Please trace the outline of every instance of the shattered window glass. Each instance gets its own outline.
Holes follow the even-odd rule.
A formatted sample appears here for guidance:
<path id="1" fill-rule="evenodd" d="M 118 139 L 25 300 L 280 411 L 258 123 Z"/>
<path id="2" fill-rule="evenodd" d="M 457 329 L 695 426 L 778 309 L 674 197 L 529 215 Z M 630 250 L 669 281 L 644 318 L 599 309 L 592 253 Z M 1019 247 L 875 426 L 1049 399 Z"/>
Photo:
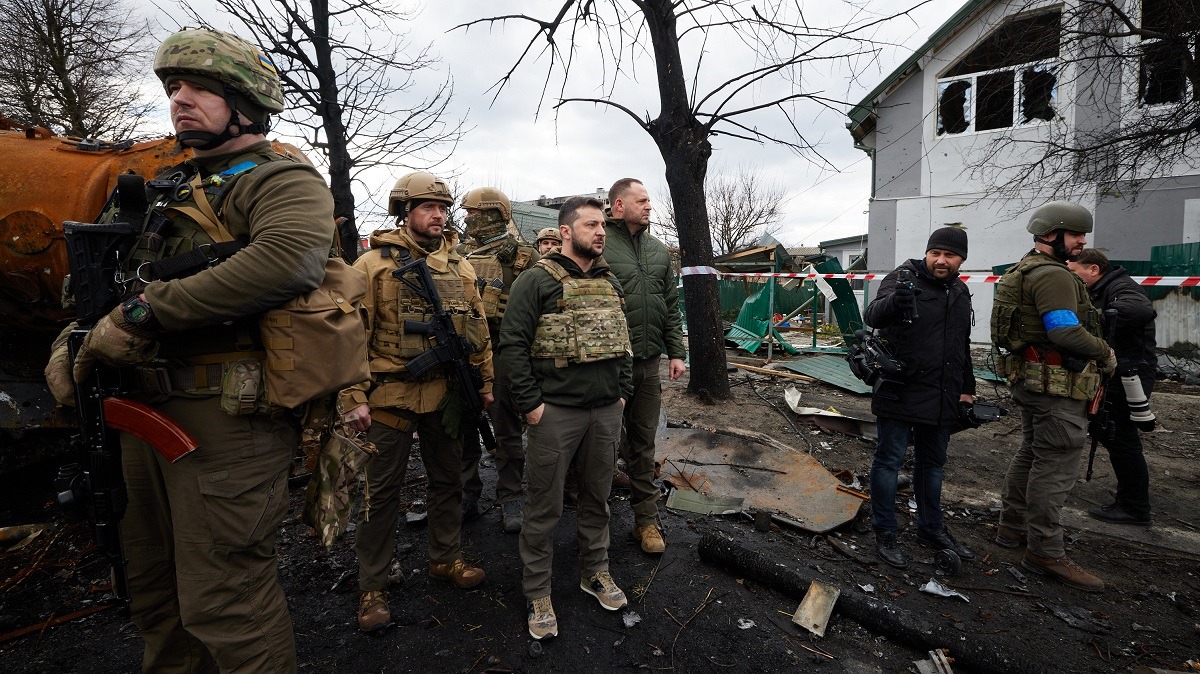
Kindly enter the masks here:
<path id="1" fill-rule="evenodd" d="M 1185 62 L 1187 54 L 1187 47 L 1176 42 L 1163 40 L 1144 44 L 1139 83 L 1139 104 L 1144 105 L 1153 105 L 1183 102 L 1186 92 Z"/>
<path id="2" fill-rule="evenodd" d="M 968 74 L 985 72 L 1022 65 L 1028 63 L 1058 58 L 1059 54 L 1061 12 L 1056 10 L 1031 16 L 1010 20 L 999 26 L 974 48 L 960 59 L 942 76 L 955 77 Z"/>
<path id="3" fill-rule="evenodd" d="M 978 109 L 975 122 L 975 127 L 977 131 L 1011 127 L 1013 123 L 1013 104 L 1015 88 L 1013 71 L 1009 70 L 982 75 L 977 78 L 978 86 Z"/>
<path id="4" fill-rule="evenodd" d="M 1021 70 L 1021 84 L 1020 119 L 1021 123 L 1028 123 L 1035 120 L 1050 121 L 1055 117 L 1057 110 L 1057 70 L 1054 66 L 1041 65 L 1026 68 Z"/>
<path id="5" fill-rule="evenodd" d="M 939 83 L 938 94 L 938 135 L 961 133 L 969 128 L 970 121 L 971 95 L 971 80 L 960 80 Z"/>

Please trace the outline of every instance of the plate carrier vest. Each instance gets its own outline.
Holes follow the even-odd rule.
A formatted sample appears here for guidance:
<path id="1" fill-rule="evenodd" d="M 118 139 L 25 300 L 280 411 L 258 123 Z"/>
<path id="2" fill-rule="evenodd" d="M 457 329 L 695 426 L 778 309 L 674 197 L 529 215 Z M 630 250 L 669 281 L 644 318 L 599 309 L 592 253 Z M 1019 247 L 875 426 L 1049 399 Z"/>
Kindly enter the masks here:
<path id="1" fill-rule="evenodd" d="M 532 358 L 553 358 L 557 367 L 565 367 L 569 364 L 587 363 L 624 357 L 632 354 L 628 328 L 623 309 L 624 302 L 609 279 L 614 276 L 608 270 L 599 278 L 574 278 L 559 264 L 544 257 L 533 265 L 543 269 L 554 279 L 563 284 L 563 297 L 558 302 L 559 313 L 543 314 L 539 320 L 531 350 Z"/>

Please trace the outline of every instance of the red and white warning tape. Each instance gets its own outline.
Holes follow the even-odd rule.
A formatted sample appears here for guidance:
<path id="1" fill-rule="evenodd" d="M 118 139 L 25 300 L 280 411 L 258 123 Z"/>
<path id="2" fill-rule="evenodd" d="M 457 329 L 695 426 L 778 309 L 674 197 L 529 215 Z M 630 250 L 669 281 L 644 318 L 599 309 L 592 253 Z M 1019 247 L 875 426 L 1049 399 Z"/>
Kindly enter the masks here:
<path id="1" fill-rule="evenodd" d="M 888 272 L 842 273 L 747 273 L 721 272 L 712 267 L 683 267 L 680 275 L 716 275 L 722 278 L 740 278 L 764 281 L 769 278 L 818 279 L 838 279 L 871 281 L 884 279 Z M 1131 276 L 1131 279 L 1141 285 L 1163 287 L 1193 287 L 1200 286 L 1200 276 Z M 1002 276 L 986 274 L 960 274 L 958 278 L 967 283 L 995 284 Z"/>

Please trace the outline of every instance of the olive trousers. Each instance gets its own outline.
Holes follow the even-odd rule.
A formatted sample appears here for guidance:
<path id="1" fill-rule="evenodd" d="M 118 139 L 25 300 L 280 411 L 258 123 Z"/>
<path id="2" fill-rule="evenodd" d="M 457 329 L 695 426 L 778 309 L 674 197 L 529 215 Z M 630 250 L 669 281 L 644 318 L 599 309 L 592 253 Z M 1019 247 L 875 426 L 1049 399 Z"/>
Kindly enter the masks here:
<path id="1" fill-rule="evenodd" d="M 661 409 L 662 387 L 659 371 L 661 358 L 634 359 L 632 369 L 634 394 L 624 412 L 624 438 L 620 448 L 620 457 L 626 462 L 626 470 L 631 482 L 631 506 L 637 527 L 655 524 L 657 520 L 657 503 L 662 493 L 654 484 L 655 439 Z"/>
<path id="2" fill-rule="evenodd" d="M 171 465 L 149 445 L 130 435 L 122 434 L 123 467 L 129 495 L 128 511 L 121 523 L 132 599 L 132 617 L 145 643 L 142 672 L 295 672 L 297 668 L 294 638 L 287 603 L 277 578 L 275 536 L 288 508 L 288 470 L 300 433 L 287 414 L 231 416 L 220 410 L 218 397 L 199 399 L 175 398 L 155 406 L 198 440 L 200 448 Z"/>
<path id="3" fill-rule="evenodd" d="M 563 511 L 563 488 L 568 468 L 575 462 L 580 489 L 577 510 L 580 577 L 586 578 L 608 569 L 609 525 L 610 512 L 607 500 L 611 490 L 616 448 L 620 437 L 622 404 L 618 401 L 604 407 L 587 409 L 558 406 L 547 403 L 539 423 L 530 426 L 527 451 L 528 485 L 529 492 L 519 539 L 519 552 L 523 567 L 523 591 L 528 600 L 549 596 L 551 591 L 554 533 Z"/>
<path id="4" fill-rule="evenodd" d="M 375 444 L 380 453 L 368 461 L 364 468 L 366 482 L 355 535 L 355 548 L 359 564 L 359 586 L 362 591 L 384 590 L 388 583 L 388 572 L 394 556 L 402 488 L 413 439 L 413 428 L 403 432 L 374 421 L 368 430 L 367 439 Z M 430 562 L 441 563 L 452 562 L 461 556 L 461 488 L 460 484 L 461 442 L 449 437 L 443 428 L 441 412 L 414 414 L 403 410 L 389 409 L 388 411 L 414 423 L 427 476 L 428 554 Z"/>
<path id="5" fill-rule="evenodd" d="M 1020 405 L 1023 437 L 1021 446 L 1010 461 L 1003 490 L 1000 523 L 1014 530 L 1028 532 L 1028 551 L 1042 557 L 1058 558 L 1065 555 L 1064 530 L 1061 524 L 1061 510 L 1070 491 L 1077 479 L 1083 447 L 1086 440 L 1086 409 L 1088 402 L 1027 391 L 1023 386 L 1018 385 L 1012 388 L 1012 399 Z"/>

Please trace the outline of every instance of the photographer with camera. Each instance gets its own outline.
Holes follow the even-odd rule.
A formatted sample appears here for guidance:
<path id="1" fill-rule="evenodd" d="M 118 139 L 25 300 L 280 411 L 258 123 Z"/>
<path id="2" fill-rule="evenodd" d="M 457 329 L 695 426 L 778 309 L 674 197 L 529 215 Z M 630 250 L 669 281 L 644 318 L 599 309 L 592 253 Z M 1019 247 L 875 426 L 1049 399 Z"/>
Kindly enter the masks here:
<path id="1" fill-rule="evenodd" d="M 1157 315 L 1145 290 L 1128 276 L 1128 272 L 1121 265 L 1113 266 L 1105 255 L 1097 249 L 1085 249 L 1076 259 L 1068 262 L 1068 266 L 1086 285 L 1091 301 L 1103 316 L 1107 309 L 1116 309 L 1115 326 L 1104 325 L 1104 333 L 1116 335 L 1110 345 L 1116 353 L 1118 382 L 1115 377 L 1106 388 L 1105 397 L 1113 425 L 1110 433 L 1097 428 L 1090 429 L 1107 450 L 1118 484 L 1113 504 L 1088 509 L 1089 514 L 1096 519 L 1116 524 L 1148 525 L 1152 522 L 1149 495 L 1149 473 L 1138 431 L 1152 431 L 1156 422 L 1147 402 L 1153 388 L 1157 363 L 1154 320 Z"/>
<path id="2" fill-rule="evenodd" d="M 907 559 L 897 540 L 898 528 L 895 512 L 897 473 L 903 463 L 911 436 L 914 446 L 913 485 L 917 503 L 917 541 L 935 549 L 952 551 L 964 560 L 974 559 L 974 553 L 957 541 L 943 525 L 941 506 L 941 485 L 950 434 L 959 425 L 960 403 L 974 402 L 975 382 L 970 360 L 971 295 L 957 273 L 967 256 L 967 234 L 963 229 L 947 226 L 931 233 L 924 259 L 909 259 L 885 277 L 866 312 L 866 322 L 877 330 L 903 368 L 898 374 L 881 378 L 875 387 L 871 410 L 877 417 L 878 440 L 870 475 L 872 518 L 878 556 L 894 568 L 906 568 Z"/>

